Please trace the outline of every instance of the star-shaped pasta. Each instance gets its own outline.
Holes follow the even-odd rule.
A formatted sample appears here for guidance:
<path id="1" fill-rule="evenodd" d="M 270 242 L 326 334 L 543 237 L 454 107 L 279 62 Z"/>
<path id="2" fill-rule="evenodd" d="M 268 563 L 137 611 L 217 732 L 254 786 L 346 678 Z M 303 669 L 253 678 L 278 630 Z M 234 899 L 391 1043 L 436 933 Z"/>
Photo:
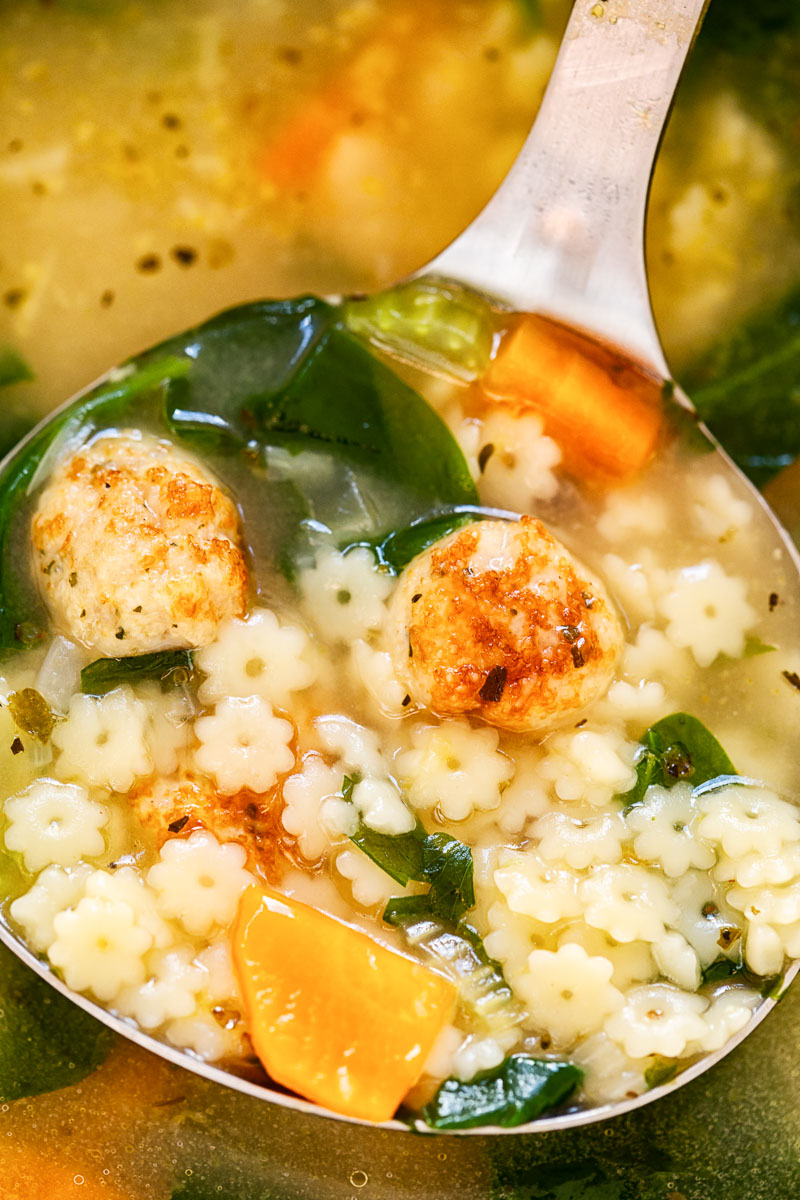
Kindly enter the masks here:
<path id="1" fill-rule="evenodd" d="M 542 778 L 551 781 L 557 797 L 566 802 L 582 801 L 598 808 L 606 807 L 615 796 L 629 790 L 637 779 L 632 764 L 636 747 L 611 730 L 582 729 L 578 732 L 557 734 L 548 741 L 546 754 L 540 769 Z"/>
<path id="2" fill-rule="evenodd" d="M 137 924 L 151 934 L 154 948 L 161 950 L 169 946 L 174 941 L 174 934 L 159 913 L 155 893 L 146 883 L 139 870 L 130 866 L 122 866 L 113 871 L 99 870 L 92 872 L 86 880 L 85 894 L 95 898 L 128 904 L 135 914 Z"/>
<path id="3" fill-rule="evenodd" d="M 42 871 L 32 888 L 12 902 L 9 908 L 11 917 L 23 929 L 27 941 L 36 952 L 41 953 L 47 950 L 55 937 L 53 922 L 56 914 L 74 906 L 83 895 L 86 880 L 92 869 L 84 863 L 66 870 L 56 866 L 51 866 Z"/>
<path id="4" fill-rule="evenodd" d="M 379 567 L 371 551 L 365 547 L 358 547 L 345 554 L 326 546 L 317 555 L 314 566 L 300 572 L 298 581 L 305 613 L 313 625 L 326 640 L 348 644 L 380 628 L 385 616 L 385 602 L 394 587 L 394 578 Z"/>
<path id="5" fill-rule="evenodd" d="M 747 1024 L 761 999 L 758 993 L 743 987 L 736 987 L 727 990 L 714 998 L 703 1016 L 706 1026 L 706 1032 L 700 1042 L 699 1048 L 707 1052 L 717 1051 Z"/>
<path id="6" fill-rule="evenodd" d="M 152 935 L 137 924 L 135 911 L 125 902 L 84 896 L 75 907 L 56 915 L 53 922 L 56 937 L 49 949 L 48 955 L 51 963 L 60 969 L 68 986 L 77 991 L 90 991 L 102 1002 L 112 1001 L 124 986 L 141 984 L 145 977 L 144 957 L 152 944 Z"/>
<path id="7" fill-rule="evenodd" d="M 61 751 L 55 768 L 61 777 L 126 793 L 137 778 L 152 773 L 153 763 L 147 744 L 148 712 L 146 705 L 136 697 L 130 687 L 124 686 L 115 689 L 100 697 L 78 694 L 71 698 L 68 718 L 54 727 L 52 741 Z"/>
<path id="8" fill-rule="evenodd" d="M 660 611 L 667 621 L 666 634 L 676 647 L 690 649 L 699 667 L 708 667 L 721 653 L 737 659 L 743 654 L 746 634 L 756 621 L 756 613 L 747 600 L 747 584 L 743 578 L 729 576 L 716 561 L 705 561 L 674 572 L 672 587 L 659 601 Z"/>
<path id="9" fill-rule="evenodd" d="M 618 942 L 643 941 L 656 942 L 663 936 L 666 924 L 673 924 L 678 915 L 677 907 L 670 898 L 666 884 L 652 872 L 643 867 L 623 863 L 618 865 L 594 867 L 591 874 L 579 884 L 578 893 L 580 902 L 584 907 L 584 918 L 589 925 L 605 930 Z"/>
<path id="10" fill-rule="evenodd" d="M 657 1054 L 667 1058 L 678 1058 L 685 1054 L 690 1044 L 705 1038 L 707 1027 L 702 1015 L 708 1007 L 708 999 L 702 996 L 684 991 L 670 984 L 656 983 L 633 988 L 625 997 L 624 1005 L 605 1021 L 605 1032 L 622 1046 L 626 1054 L 635 1059 Z"/>
<path id="11" fill-rule="evenodd" d="M 623 994 L 610 982 L 613 968 L 607 958 L 588 955 L 578 944 L 567 944 L 554 951 L 536 949 L 529 954 L 527 974 L 516 980 L 515 988 L 529 1008 L 532 1020 L 536 1027 L 547 1031 L 562 1048 L 570 1046 L 580 1037 L 595 1032 L 610 1015 L 623 1006 Z"/>
<path id="12" fill-rule="evenodd" d="M 241 893 L 255 878 L 245 869 L 246 855 L 244 849 L 236 843 L 220 844 L 211 833 L 199 829 L 187 839 L 169 838 L 161 848 L 159 861 L 148 870 L 147 882 L 157 893 L 158 908 L 163 917 L 177 919 L 190 935 L 208 935 L 216 926 L 226 927 L 234 917 Z"/>
<path id="13" fill-rule="evenodd" d="M 219 701 L 212 714 L 197 718 L 194 728 L 201 745 L 195 752 L 195 762 L 199 769 L 214 777 L 221 793 L 231 794 L 246 788 L 258 793 L 265 793 L 275 784 L 279 776 L 290 770 L 294 763 L 294 754 L 289 745 L 294 733 L 291 723 L 274 715 L 270 703 L 258 696 L 232 697 Z"/>
<path id="14" fill-rule="evenodd" d="M 629 812 L 626 819 L 627 825 L 636 835 L 634 839 L 634 851 L 640 859 L 658 863 L 669 878 L 681 877 L 689 868 L 708 869 L 714 865 L 716 856 L 712 848 L 694 836 L 695 812 L 691 786 L 678 782 L 670 789 L 655 785 L 648 788 L 643 800 Z"/>
<path id="15" fill-rule="evenodd" d="M 170 1020 L 187 1017 L 195 1011 L 198 993 L 203 985 L 204 973 L 192 960 L 192 951 L 187 947 L 181 947 L 166 951 L 157 951 L 149 955 L 146 963 L 147 975 L 146 981 L 135 987 L 123 988 L 115 1002 L 115 1007 L 123 1014 L 131 1017 L 143 1028 L 149 1030 L 155 1029 Z"/>
<path id="16" fill-rule="evenodd" d="M 582 870 L 594 864 L 618 862 L 622 856 L 622 841 L 626 834 L 625 823 L 619 813 L 605 814 L 584 819 L 573 817 L 561 812 L 554 811 L 541 816 L 534 825 L 531 832 L 540 841 L 537 848 L 540 856 L 547 861 L 562 861 L 575 870 Z"/>
<path id="17" fill-rule="evenodd" d="M 304 759 L 301 771 L 288 777 L 283 783 L 283 797 L 285 805 L 281 814 L 281 821 L 285 829 L 297 838 L 299 848 L 303 856 L 310 861 L 317 861 L 327 852 L 331 840 L 329 832 L 323 819 L 323 807 L 326 800 L 341 796 L 341 790 L 344 773 L 342 769 L 329 766 L 319 755 L 309 754 Z"/>
<path id="18" fill-rule="evenodd" d="M 700 963 L 696 952 L 681 933 L 669 929 L 652 947 L 653 956 L 662 974 L 668 979 L 684 990 L 695 991 L 699 988 L 701 981 Z"/>
<path id="19" fill-rule="evenodd" d="M 312 644 L 306 632 L 298 626 L 281 623 L 275 613 L 265 608 L 256 608 L 244 619 L 230 618 L 221 625 L 215 641 L 197 652 L 196 663 L 206 676 L 199 689 L 199 698 L 206 705 L 230 696 L 243 697 L 257 695 L 277 706 L 286 708 L 293 692 L 304 690 L 314 681 L 315 672 L 312 660 Z"/>
<path id="20" fill-rule="evenodd" d="M 109 819 L 109 808 L 90 799 L 85 787 L 44 778 L 36 781 L 18 795 L 6 801 L 4 810 L 8 825 L 5 834 L 6 849 L 20 853 L 29 872 L 36 872 L 49 865 L 73 867 L 86 857 L 101 855 L 106 845 L 102 831 Z"/>
<path id="21" fill-rule="evenodd" d="M 800 824 L 797 807 L 780 799 L 768 790 L 752 786 L 731 785 L 702 797 L 698 805 L 701 816 L 697 824 L 697 835 L 709 841 L 718 843 L 730 858 L 741 859 L 750 854 L 769 856 L 779 853 L 786 844 L 800 841 Z"/>
<path id="22" fill-rule="evenodd" d="M 484 422 L 479 437 L 478 463 L 484 465 L 478 483 L 482 504 L 525 512 L 531 511 L 536 501 L 553 498 L 558 490 L 558 478 L 553 469 L 561 462 L 562 453 L 556 442 L 544 434 L 543 422 L 537 414 L 529 413 L 518 415 L 505 409 L 492 410 Z"/>
<path id="23" fill-rule="evenodd" d="M 397 773 L 414 807 L 429 810 L 440 810 L 445 818 L 456 821 L 467 819 L 474 810 L 490 811 L 499 807 L 504 785 L 511 779 L 514 770 L 513 762 L 498 750 L 499 735 L 493 728 L 472 728 L 465 719 L 452 719 L 435 726 L 416 725 L 411 732 L 412 748 L 402 752 L 397 759 Z"/>
<path id="24" fill-rule="evenodd" d="M 512 911 L 532 917 L 543 923 L 551 924 L 579 914 L 582 908 L 578 898 L 578 878 L 573 872 L 546 861 L 533 851 L 521 853 L 510 852 L 501 857 L 501 865 L 494 873 L 494 881 Z"/>

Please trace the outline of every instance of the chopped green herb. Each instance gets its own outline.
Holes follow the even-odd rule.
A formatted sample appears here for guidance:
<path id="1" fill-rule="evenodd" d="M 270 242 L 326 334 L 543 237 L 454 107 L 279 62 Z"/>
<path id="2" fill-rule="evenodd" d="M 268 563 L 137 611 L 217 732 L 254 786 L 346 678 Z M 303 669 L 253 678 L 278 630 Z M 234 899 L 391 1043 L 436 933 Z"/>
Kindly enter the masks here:
<path id="1" fill-rule="evenodd" d="M 645 1070 L 644 1077 L 647 1088 L 651 1090 L 671 1080 L 676 1075 L 679 1065 L 677 1060 L 656 1056 L 650 1066 Z"/>
<path id="2" fill-rule="evenodd" d="M 434 1129 L 463 1129 L 493 1124 L 505 1127 L 513 1127 L 535 1119 L 567 1098 L 583 1078 L 583 1071 L 571 1063 L 543 1060 L 524 1054 L 515 1054 L 505 1059 L 499 1067 L 481 1072 L 467 1083 L 452 1077 L 443 1082 L 432 1101 L 423 1110 L 423 1119 Z"/>
<path id="3" fill-rule="evenodd" d="M 157 680 L 165 687 L 180 685 L 193 681 L 195 677 L 194 659 L 192 651 L 178 650 L 152 653 L 127 657 L 98 659 L 81 670 L 81 691 L 88 694 L 101 695 L 124 683 L 134 683 L 144 680 Z"/>
<path id="4" fill-rule="evenodd" d="M 42 695 L 35 688 L 25 688 L 8 696 L 7 702 L 10 713 L 17 727 L 42 743 L 49 741 L 55 722 L 55 716 Z"/>
<path id="5" fill-rule="evenodd" d="M 34 374 L 30 366 L 20 354 L 11 346 L 2 346 L 0 350 L 0 388 L 23 382 L 31 382 L 34 378 Z"/>
<path id="6" fill-rule="evenodd" d="M 661 720 L 649 728 L 640 739 L 640 750 L 635 761 L 637 777 L 634 787 L 621 797 L 627 808 L 641 802 L 649 786 L 656 784 L 668 788 L 681 781 L 685 781 L 696 787 L 722 776 L 736 778 L 736 769 L 719 742 L 698 719 L 686 713 L 676 713 Z"/>

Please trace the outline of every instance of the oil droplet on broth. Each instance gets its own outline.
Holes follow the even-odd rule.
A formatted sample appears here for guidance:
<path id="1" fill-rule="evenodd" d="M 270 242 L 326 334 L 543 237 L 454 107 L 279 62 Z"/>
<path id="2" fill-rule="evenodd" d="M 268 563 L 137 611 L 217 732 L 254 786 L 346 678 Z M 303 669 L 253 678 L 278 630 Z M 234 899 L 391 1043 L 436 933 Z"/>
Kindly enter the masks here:
<path id="1" fill-rule="evenodd" d="M 366 1172 L 359 1169 L 357 1169 L 352 1171 L 349 1177 L 349 1181 L 354 1188 L 363 1188 L 368 1182 L 368 1176 Z"/>

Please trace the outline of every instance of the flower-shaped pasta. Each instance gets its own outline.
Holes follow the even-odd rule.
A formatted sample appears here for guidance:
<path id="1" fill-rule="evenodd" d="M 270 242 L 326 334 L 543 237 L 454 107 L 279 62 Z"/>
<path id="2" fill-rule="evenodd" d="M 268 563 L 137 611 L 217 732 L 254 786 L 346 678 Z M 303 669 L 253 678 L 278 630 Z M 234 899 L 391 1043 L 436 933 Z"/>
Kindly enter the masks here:
<path id="1" fill-rule="evenodd" d="M 129 686 L 114 689 L 101 697 L 79 694 L 71 699 L 68 718 L 53 729 L 52 740 L 61 752 L 57 762 L 58 773 L 63 777 L 124 792 L 129 790 L 137 777 L 148 775 L 154 769 L 146 738 L 148 714 L 145 704 L 136 697 Z"/>
<path id="2" fill-rule="evenodd" d="M 686 939 L 698 955 L 701 967 L 705 968 L 737 945 L 741 936 L 743 922 L 741 916 L 728 905 L 722 892 L 708 874 L 690 870 L 672 886 L 672 899 L 676 903 L 679 914 L 674 926 Z"/>
<path id="3" fill-rule="evenodd" d="M 779 974 L 782 969 L 784 957 L 784 946 L 780 935 L 774 927 L 764 922 L 748 925 L 745 937 L 744 954 L 746 965 L 757 975 L 768 977 Z"/>
<path id="4" fill-rule="evenodd" d="M 123 866 L 112 872 L 101 870 L 93 871 L 86 880 L 85 894 L 93 898 L 126 903 L 134 912 L 137 924 L 151 934 L 153 946 L 159 950 L 169 946 L 175 940 L 172 932 L 159 913 L 155 894 L 135 867 Z"/>
<path id="5" fill-rule="evenodd" d="M 482 504 L 526 512 L 539 500 L 552 499 L 558 490 L 558 480 L 553 470 L 561 461 L 562 453 L 556 442 L 544 434 L 542 419 L 535 413 L 516 414 L 504 409 L 494 409 L 485 420 L 479 438 L 478 462 L 483 468 L 478 483 Z"/>
<path id="6" fill-rule="evenodd" d="M 622 1048 L 605 1033 L 600 1031 L 579 1044 L 571 1053 L 570 1057 L 585 1073 L 582 1090 L 588 1099 L 598 1104 L 622 1100 L 638 1095 L 645 1091 L 647 1086 L 644 1074 L 650 1060 L 646 1058 L 635 1060 L 626 1055 Z"/>
<path id="7" fill-rule="evenodd" d="M 372 648 L 364 639 L 356 639 L 351 646 L 351 662 L 356 679 L 367 692 L 380 712 L 389 717 L 399 717 L 407 711 L 406 689 L 396 678 L 390 653 Z"/>
<path id="8" fill-rule="evenodd" d="M 215 925 L 225 927 L 233 919 L 241 892 L 255 880 L 245 868 L 246 854 L 241 845 L 230 843 L 221 845 L 208 831 L 196 831 L 187 839 L 174 838 L 167 840 L 161 848 L 160 859 L 148 872 L 147 883 L 158 892 L 158 907 L 163 916 L 178 919 L 189 934 L 206 936 Z"/>
<path id="9" fill-rule="evenodd" d="M 53 922 L 57 913 L 64 911 L 76 904 L 83 894 L 86 880 L 91 873 L 91 868 L 83 864 L 67 870 L 51 865 L 39 875 L 37 881 L 30 890 L 12 902 L 9 908 L 11 917 L 23 929 L 27 942 L 38 953 L 46 951 L 55 937 Z"/>
<path id="10" fill-rule="evenodd" d="M 101 829 L 108 823 L 109 811 L 106 806 L 92 801 L 83 787 L 65 784 L 49 779 L 40 779 L 16 796 L 6 801 L 5 812 L 9 825 L 4 836 L 7 849 L 21 853 L 28 871 L 35 872 L 49 865 L 73 867 L 85 857 L 101 855 L 106 844 Z"/>
<path id="11" fill-rule="evenodd" d="M 729 889 L 727 896 L 728 903 L 736 910 L 744 913 L 747 920 L 751 922 L 779 925 L 788 925 L 800 920 L 800 879 L 795 879 L 791 884 L 781 887 L 768 887 L 752 889 L 736 888 Z"/>
<path id="12" fill-rule="evenodd" d="M 635 983 L 649 982 L 657 977 L 658 970 L 652 954 L 650 944 L 640 941 L 636 941 L 620 944 L 603 931 L 586 925 L 583 921 L 578 920 L 567 925 L 560 935 L 558 941 L 558 947 L 569 944 L 578 945 L 590 955 L 608 959 L 613 966 L 612 982 L 620 991 L 625 992 Z"/>
<path id="13" fill-rule="evenodd" d="M 324 715 L 315 720 L 315 727 L 321 742 L 325 749 L 339 757 L 344 767 L 351 772 L 359 772 L 364 775 L 381 776 L 387 774 L 387 767 L 376 734 L 346 716 L 338 715 Z"/>
<path id="14" fill-rule="evenodd" d="M 612 964 L 604 957 L 591 957 L 577 944 L 567 944 L 554 951 L 534 949 L 529 956 L 527 973 L 515 982 L 515 988 L 524 1000 L 537 1027 L 546 1030 L 561 1047 L 570 1046 L 581 1036 L 595 1032 L 611 1014 L 623 1005 L 623 994 L 610 982 L 613 970 Z"/>
<path id="15" fill-rule="evenodd" d="M 635 622 L 652 621 L 656 614 L 658 601 L 668 581 L 668 574 L 657 564 L 651 551 L 643 550 L 633 562 L 615 553 L 606 554 L 603 559 L 603 570 L 605 578 L 629 616 Z"/>
<path id="16" fill-rule="evenodd" d="M 715 879 L 724 882 L 736 882 L 740 887 L 750 889 L 765 885 L 781 885 L 791 881 L 800 874 L 800 845 L 795 843 L 785 846 L 775 853 L 764 855 L 755 850 L 739 858 L 732 858 L 723 854 L 719 859 L 713 873 Z"/>
<path id="17" fill-rule="evenodd" d="M 641 626 L 634 642 L 626 645 L 623 654 L 623 675 L 627 681 L 639 683 L 644 680 L 656 678 L 668 681 L 679 681 L 694 669 L 688 651 L 677 649 L 662 631 L 646 624 Z"/>
<path id="18" fill-rule="evenodd" d="M 540 777 L 539 769 L 543 755 L 538 747 L 523 747 L 515 752 L 515 772 L 512 780 L 502 791 L 501 804 L 495 818 L 498 825 L 504 833 L 517 834 L 522 833 L 532 820 L 547 812 L 551 804 L 549 789 Z"/>
<path id="19" fill-rule="evenodd" d="M 595 524 L 595 528 L 602 537 L 612 544 L 618 544 L 629 539 L 631 534 L 638 535 L 645 534 L 648 540 L 666 529 L 668 521 L 668 507 L 660 496 L 649 494 L 645 491 L 627 488 L 623 491 L 611 491 L 606 501 L 605 506 Z"/>
<path id="20" fill-rule="evenodd" d="M 753 511 L 751 505 L 746 501 L 735 496 L 727 478 L 721 474 L 707 475 L 705 470 L 694 487 L 697 500 L 693 506 L 693 515 L 699 527 L 711 538 L 728 541 L 741 529 L 749 525 L 752 519 Z"/>
<path id="21" fill-rule="evenodd" d="M 682 989 L 689 991 L 695 991 L 699 988 L 701 980 L 700 964 L 697 953 L 682 934 L 670 929 L 652 947 L 653 957 L 663 975 Z"/>
<path id="22" fill-rule="evenodd" d="M 605 1032 L 622 1046 L 629 1057 L 638 1058 L 656 1054 L 669 1058 L 678 1058 L 685 1054 L 689 1045 L 704 1038 L 707 1032 L 707 1027 L 702 1015 L 709 1005 L 705 997 L 684 991 L 672 985 L 656 983 L 634 988 L 626 995 L 624 1006 L 605 1022 Z"/>
<path id="23" fill-rule="evenodd" d="M 800 958 L 800 921 L 790 924 L 780 926 L 777 931 L 782 941 L 785 953 L 791 958 Z"/>
<path id="24" fill-rule="evenodd" d="M 637 940 L 656 942 L 662 937 L 667 923 L 673 924 L 678 915 L 677 907 L 671 900 L 665 883 L 652 872 L 643 867 L 626 864 L 594 868 L 588 878 L 581 881 L 578 890 L 580 902 L 585 907 L 584 918 L 589 925 L 605 930 L 619 943 Z"/>
<path id="25" fill-rule="evenodd" d="M 210 1010 L 198 1008 L 192 1015 L 172 1021 L 166 1028 L 165 1035 L 168 1041 L 179 1048 L 189 1051 L 205 1061 L 213 1062 L 228 1058 L 241 1059 L 246 1052 L 243 1036 L 243 1023 L 237 1014 L 233 1014 L 226 1025 L 221 1024 L 216 1015 Z"/>
<path id="26" fill-rule="evenodd" d="M 336 868 L 339 874 L 350 881 L 353 896 L 357 903 L 366 908 L 372 908 L 379 904 L 383 906 L 392 896 L 396 896 L 402 890 L 390 876 L 359 850 L 347 849 L 340 852 L 336 857 Z"/>
<path id="27" fill-rule="evenodd" d="M 502 963 L 507 979 L 512 981 L 527 970 L 527 959 L 532 948 L 541 948 L 542 942 L 549 937 L 552 928 L 523 914 L 515 913 L 504 901 L 497 901 L 489 907 L 486 919 L 489 931 L 484 937 L 484 946 L 489 955 Z"/>
<path id="28" fill-rule="evenodd" d="M 170 1020 L 190 1016 L 196 1008 L 196 997 L 204 982 L 204 971 L 192 962 L 192 951 L 185 946 L 167 951 L 158 951 L 150 955 L 147 962 L 147 980 L 138 986 L 125 988 L 119 993 L 114 1006 L 124 1015 L 133 1017 L 139 1026 L 148 1030 L 155 1029 Z"/>
<path id="29" fill-rule="evenodd" d="M 764 856 L 776 855 L 788 843 L 796 843 L 800 837 L 800 825 L 797 807 L 781 800 L 770 791 L 750 786 L 732 785 L 701 798 L 698 806 L 702 816 L 697 825 L 697 834 L 706 840 L 719 843 L 727 856 L 738 860 L 752 853 Z"/>
<path id="30" fill-rule="evenodd" d="M 649 787 L 642 802 L 627 814 L 627 825 L 637 835 L 634 840 L 634 852 L 641 859 L 658 863 L 669 877 L 675 878 L 681 876 L 691 867 L 707 869 L 714 865 L 716 858 L 713 850 L 694 836 L 692 826 L 696 814 L 692 798 L 692 788 L 687 784 L 679 783 L 669 789 L 658 786 Z"/>
<path id="31" fill-rule="evenodd" d="M 245 788 L 262 794 L 274 785 L 280 775 L 290 770 L 294 763 L 294 754 L 289 745 L 294 731 L 290 722 L 275 716 L 269 703 L 257 695 L 244 698 L 233 697 L 220 701 L 212 714 L 198 718 L 195 723 L 195 732 L 201 744 L 195 753 L 195 762 L 200 769 L 213 776 L 221 793 L 231 794 Z"/>
<path id="32" fill-rule="evenodd" d="M 603 704 L 613 714 L 638 723 L 647 722 L 651 723 L 668 712 L 668 706 L 664 686 L 659 682 L 641 679 L 636 684 L 617 679 L 610 687 Z"/>
<path id="33" fill-rule="evenodd" d="M 203 971 L 202 992 L 211 1005 L 230 1003 L 235 1005 L 240 1002 L 238 983 L 235 973 L 232 957 L 230 939 L 224 935 L 214 941 L 196 956 L 195 963 Z"/>
<path id="34" fill-rule="evenodd" d="M 564 801 L 584 801 L 595 807 L 605 807 L 615 795 L 624 793 L 634 785 L 637 776 L 632 766 L 635 747 L 613 732 L 585 729 L 576 732 L 558 734 L 548 742 L 548 752 L 540 767 L 542 778 L 552 781 L 557 796 Z"/>
<path id="35" fill-rule="evenodd" d="M 311 861 L 319 860 L 326 852 L 330 843 L 330 836 L 321 815 L 325 800 L 341 796 L 343 769 L 328 766 L 320 756 L 311 753 L 305 758 L 301 772 L 289 776 L 283 783 L 283 797 L 285 806 L 281 814 L 281 821 L 285 829 L 296 837 L 302 856 Z"/>
<path id="36" fill-rule="evenodd" d="M 498 750 L 499 736 L 495 729 L 487 728 L 472 728 L 465 719 L 451 719 L 437 726 L 418 725 L 411 730 L 413 748 L 402 752 L 397 759 L 397 773 L 413 805 L 419 809 L 439 809 L 446 819 L 456 821 L 466 819 L 475 810 L 488 811 L 499 807 L 503 787 L 510 779 L 514 770 L 513 763 Z"/>
<path id="37" fill-rule="evenodd" d="M 537 849 L 540 857 L 548 861 L 562 861 L 572 868 L 580 871 L 594 864 L 612 864 L 618 862 L 622 856 L 621 843 L 626 834 L 625 823 L 619 813 L 606 814 L 586 819 L 575 818 L 561 812 L 549 812 L 537 820 L 532 830 L 533 836 L 540 839 Z"/>
<path id="38" fill-rule="evenodd" d="M 369 549 L 360 546 L 344 554 L 327 546 L 318 553 L 314 567 L 301 571 L 298 580 L 305 613 L 324 638 L 334 642 L 349 643 L 379 628 L 385 616 L 384 603 L 394 587 L 394 579 L 379 567 Z"/>
<path id="39" fill-rule="evenodd" d="M 157 683 L 140 685 L 140 695 L 148 711 L 148 725 L 146 731 L 146 742 L 156 775 L 162 779 L 176 772 L 179 766 L 186 762 L 193 742 L 192 723 L 196 710 L 194 701 L 185 691 L 176 688 L 163 692 Z"/>
<path id="40" fill-rule="evenodd" d="M 127 903 L 84 896 L 75 907 L 56 915 L 53 922 L 56 936 L 48 951 L 50 962 L 61 970 L 67 985 L 77 991 L 90 991 L 101 1001 L 108 1002 L 114 999 L 124 986 L 141 984 L 145 977 L 144 957 L 152 944 L 152 935 L 137 924 L 135 911 Z"/>
<path id="41" fill-rule="evenodd" d="M 700 1043 L 700 1048 L 708 1053 L 718 1050 L 747 1024 L 761 999 L 758 993 L 742 987 L 735 987 L 727 990 L 714 998 L 703 1016 L 706 1026 L 706 1032 Z"/>
<path id="42" fill-rule="evenodd" d="M 464 1040 L 452 1056 L 452 1070 L 447 1072 L 466 1082 L 474 1078 L 479 1072 L 492 1069 L 500 1065 L 505 1057 L 506 1051 L 500 1041 L 493 1037 L 471 1035 Z"/>
<path id="43" fill-rule="evenodd" d="M 410 832 L 415 828 L 416 819 L 404 802 L 395 784 L 390 779 L 381 779 L 367 778 L 357 783 L 353 789 L 351 799 L 359 811 L 364 824 L 377 832 L 390 835 L 398 835 Z"/>
<path id="44" fill-rule="evenodd" d="M 545 861 L 537 853 L 527 852 L 523 854 L 507 854 L 501 861 L 501 865 L 494 873 L 494 881 L 512 911 L 532 917 L 545 924 L 551 924 L 579 914 L 581 910 L 577 889 L 579 880 L 572 872 Z"/>
<path id="45" fill-rule="evenodd" d="M 690 649 L 698 665 L 707 668 L 721 653 L 736 658 L 743 654 L 746 634 L 756 620 L 756 614 L 747 600 L 747 586 L 744 579 L 729 576 L 717 562 L 705 561 L 676 572 L 673 577 L 673 586 L 660 601 L 660 611 L 667 620 L 666 634 L 676 647 Z"/>
<path id="46" fill-rule="evenodd" d="M 207 677 L 199 688 L 199 698 L 205 704 L 212 704 L 226 697 L 245 697 L 257 695 L 280 707 L 286 707 L 293 692 L 305 689 L 314 681 L 315 673 L 310 658 L 312 648 L 308 634 L 298 626 L 281 624 L 273 612 L 264 608 L 256 608 L 244 619 L 230 618 L 220 628 L 215 641 L 197 652 L 197 664 Z"/>

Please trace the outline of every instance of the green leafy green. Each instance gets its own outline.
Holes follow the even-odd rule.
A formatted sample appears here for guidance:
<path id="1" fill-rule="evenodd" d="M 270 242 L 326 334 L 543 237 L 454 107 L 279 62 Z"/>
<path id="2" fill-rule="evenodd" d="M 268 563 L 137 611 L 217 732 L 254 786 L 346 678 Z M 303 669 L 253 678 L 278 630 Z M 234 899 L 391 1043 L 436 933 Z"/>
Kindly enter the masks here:
<path id="1" fill-rule="evenodd" d="M 478 510 L 455 510 L 420 520 L 402 528 L 392 531 L 384 537 L 367 544 L 373 549 L 379 561 L 390 568 L 395 574 L 399 574 L 416 556 L 452 532 L 481 518 L 483 514 Z"/>
<path id="2" fill-rule="evenodd" d="M 0 350 L 0 388 L 22 382 L 28 382 L 34 380 L 34 374 L 31 368 L 24 358 L 12 346 L 2 346 Z"/>
<path id="3" fill-rule="evenodd" d="M 736 769 L 719 742 L 698 719 L 687 713 L 676 713 L 662 719 L 649 728 L 640 739 L 641 748 L 636 759 L 637 780 L 632 789 L 621 797 L 628 808 L 642 801 L 648 787 L 654 784 L 669 788 L 679 781 L 689 782 L 694 788 L 721 776 L 736 777 Z"/>
<path id="4" fill-rule="evenodd" d="M 472 380 L 486 369 L 491 353 L 496 320 L 486 300 L 477 293 L 453 281 L 411 280 L 369 297 L 349 299 L 343 307 L 344 321 L 350 330 L 380 347 L 420 365 L 439 370 L 464 381 Z"/>
<path id="5" fill-rule="evenodd" d="M 161 357 L 138 367 L 133 365 L 65 408 L 30 437 L 9 460 L 0 478 L 0 649 L 19 649 L 37 643 L 43 635 L 44 619 L 40 604 L 30 583 L 19 569 L 17 539 L 29 489 L 46 454 L 56 446 L 59 439 L 84 428 L 88 431 L 100 424 L 112 424 L 121 418 L 134 401 L 141 402 L 146 393 L 157 394 L 163 392 L 169 380 L 187 372 L 190 360 Z"/>
<path id="6" fill-rule="evenodd" d="M 721 956 L 703 969 L 701 981 L 703 985 L 726 981 L 739 974 L 742 970 L 742 958 L 741 952 L 733 958 Z"/>
<path id="7" fill-rule="evenodd" d="M 475 904 L 473 876 L 473 862 L 471 849 L 457 839 L 445 833 L 435 833 L 427 836 L 424 843 L 423 869 L 424 877 L 430 884 L 429 897 L 434 915 L 445 921 L 456 921 Z"/>
<path id="8" fill-rule="evenodd" d="M 571 1063 L 543 1060 L 524 1054 L 508 1056 L 499 1067 L 481 1072 L 467 1083 L 452 1077 L 443 1082 L 433 1099 L 423 1110 L 423 1119 L 430 1127 L 441 1130 L 463 1129 L 492 1124 L 510 1128 L 533 1120 L 566 1099 L 584 1077 L 581 1069 Z"/>
<path id="9" fill-rule="evenodd" d="M 161 682 L 162 687 L 189 682 L 194 679 L 194 657 L 192 652 L 184 650 L 174 650 L 117 658 L 101 658 L 87 665 L 80 673 L 81 691 L 88 694 L 103 695 L 121 684 L 154 679 Z"/>
<path id="10" fill-rule="evenodd" d="M 677 1060 L 657 1056 L 644 1073 L 644 1077 L 647 1088 L 651 1090 L 671 1080 L 676 1075 L 679 1064 Z"/>
<path id="11" fill-rule="evenodd" d="M 0 1101 L 5 1103 L 59 1089 L 79 1082 L 103 1062 L 117 1038 L 107 1028 L 57 992 L 28 968 L 5 945 L 0 945 Z"/>

